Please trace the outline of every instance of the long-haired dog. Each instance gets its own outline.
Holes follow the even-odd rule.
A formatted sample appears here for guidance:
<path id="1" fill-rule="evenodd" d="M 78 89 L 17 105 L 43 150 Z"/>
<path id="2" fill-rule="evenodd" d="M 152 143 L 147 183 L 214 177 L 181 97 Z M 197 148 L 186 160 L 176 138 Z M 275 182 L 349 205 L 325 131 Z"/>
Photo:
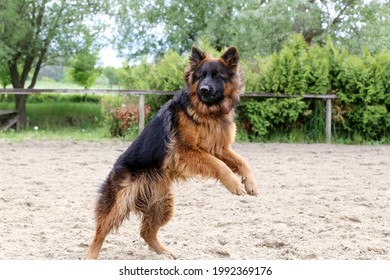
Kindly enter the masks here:
<path id="1" fill-rule="evenodd" d="M 107 178 L 100 188 L 96 209 L 96 232 L 87 254 L 87 259 L 97 259 L 106 236 L 113 229 L 118 229 L 123 221 L 132 211 L 140 215 L 142 220 L 140 234 L 151 250 L 175 258 L 177 257 L 160 243 L 157 236 L 159 229 L 169 221 L 173 215 L 174 199 L 171 186 L 173 181 L 185 179 L 197 175 L 218 180 L 232 193 L 238 195 L 258 195 L 254 177 L 247 162 L 231 148 L 235 135 L 234 109 L 239 101 L 239 95 L 244 89 L 244 83 L 239 66 L 239 53 L 235 47 L 231 47 L 224 52 L 220 58 L 216 59 L 193 46 L 184 76 L 186 87 L 180 94 L 165 104 L 138 137 L 117 160 Z M 241 180 L 234 173 L 240 176 Z"/>

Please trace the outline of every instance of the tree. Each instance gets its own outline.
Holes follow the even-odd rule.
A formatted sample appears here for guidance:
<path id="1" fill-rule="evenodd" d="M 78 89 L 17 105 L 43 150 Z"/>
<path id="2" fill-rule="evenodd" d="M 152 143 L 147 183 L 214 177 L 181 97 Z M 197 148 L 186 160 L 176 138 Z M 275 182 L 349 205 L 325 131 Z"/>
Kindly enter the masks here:
<path id="1" fill-rule="evenodd" d="M 103 74 L 106 76 L 109 81 L 109 84 L 111 88 L 115 85 L 118 85 L 119 83 L 119 77 L 118 79 L 119 74 L 118 69 L 113 67 L 105 67 L 103 70 Z"/>
<path id="2" fill-rule="evenodd" d="M 0 0 L 0 19 L 1 23 L 0 32 L 0 60 L 5 61 L 9 68 L 11 81 L 13 88 L 34 88 L 40 68 L 46 63 L 54 63 L 59 60 L 63 61 L 72 56 L 83 42 L 79 35 L 81 31 L 87 29 L 97 36 L 99 35 L 98 29 L 102 27 L 102 23 L 98 21 L 97 15 L 105 11 L 107 7 L 106 1 L 93 1 L 75 0 L 71 1 L 61 0 Z M 19 112 L 20 124 L 21 128 L 25 125 L 27 118 L 25 108 L 27 95 L 15 95 L 16 110 Z"/>
<path id="3" fill-rule="evenodd" d="M 390 1 L 378 0 L 252 0 L 243 1 L 224 0 L 154 0 L 148 1 L 116 0 L 118 4 L 116 13 L 118 32 L 117 41 L 118 49 L 122 51 L 122 55 L 132 58 L 147 54 L 157 56 L 162 54 L 170 48 L 181 54 L 187 52 L 193 44 L 197 44 L 200 38 L 206 37 L 213 47 L 220 50 L 229 45 L 236 45 L 240 50 L 240 54 L 244 57 L 250 57 L 256 55 L 267 55 L 281 49 L 285 40 L 293 33 L 299 33 L 303 35 L 307 43 L 317 42 L 324 43 L 327 37 L 331 36 L 334 42 L 345 45 L 349 50 L 356 53 L 369 44 L 376 51 L 384 47 L 389 47 L 390 39 L 388 33 L 390 26 Z"/>
<path id="4" fill-rule="evenodd" d="M 376 51 L 389 46 L 390 40 L 388 32 L 390 26 L 389 1 L 377 0 L 366 1 L 362 0 L 271 0 L 257 1 L 249 0 L 245 8 L 237 14 L 235 25 L 239 28 L 233 41 L 240 49 L 243 54 L 248 56 L 259 55 L 267 55 L 281 49 L 285 40 L 290 36 L 292 32 L 302 34 L 309 45 L 314 42 L 322 44 L 326 43 L 326 39 L 329 35 L 337 45 L 342 45 L 354 53 L 359 53 L 366 47 Z"/>
<path id="5" fill-rule="evenodd" d="M 383 50 L 390 49 L 390 1 L 386 0 L 373 0 L 369 1 L 363 1 L 364 4 L 357 6 L 347 14 L 345 20 L 340 25 L 338 31 L 339 36 L 333 36 L 333 40 L 343 46 L 344 46 L 353 53 L 358 53 L 367 48 L 373 53 L 377 53 Z"/>
<path id="6" fill-rule="evenodd" d="M 98 58 L 99 51 L 92 46 L 93 41 L 91 36 L 87 32 L 85 35 L 85 46 L 76 54 L 75 58 L 71 61 L 72 68 L 70 73 L 74 82 L 82 86 L 86 89 L 91 87 L 94 83 L 101 73 L 101 70 L 96 67 L 99 57 Z"/>
<path id="7" fill-rule="evenodd" d="M 117 0 L 116 23 L 117 31 L 119 34 L 117 42 L 118 49 L 124 56 L 133 57 L 138 57 L 144 55 L 163 55 L 167 49 L 172 49 L 180 54 L 189 50 L 202 36 L 209 35 L 208 40 L 219 50 L 223 49 L 229 42 L 233 34 L 229 31 L 233 28 L 231 21 L 233 17 L 233 13 L 241 4 L 233 0 L 200 0 L 196 1 L 188 0 L 163 0 L 145 1 Z"/>
<path id="8" fill-rule="evenodd" d="M 77 54 L 75 58 L 72 62 L 71 76 L 74 82 L 82 86 L 86 89 L 90 88 L 94 83 L 101 73 L 100 69 L 96 68 L 95 67 L 98 60 L 98 52 L 91 52 L 85 51 Z"/>
<path id="9" fill-rule="evenodd" d="M 257 1 L 249 1 L 248 5 L 237 15 L 236 22 L 237 29 L 236 36 L 233 43 L 240 47 L 241 52 L 249 56 L 258 55 L 267 55 L 280 50 L 283 46 L 283 42 L 293 33 L 301 33 L 305 38 L 308 43 L 312 43 L 313 38 L 321 33 L 323 20 L 322 11 L 318 6 L 315 1 L 307 0 L 298 0 L 294 1 L 282 0 L 275 0 L 271 1 L 261 1 L 260 5 Z"/>

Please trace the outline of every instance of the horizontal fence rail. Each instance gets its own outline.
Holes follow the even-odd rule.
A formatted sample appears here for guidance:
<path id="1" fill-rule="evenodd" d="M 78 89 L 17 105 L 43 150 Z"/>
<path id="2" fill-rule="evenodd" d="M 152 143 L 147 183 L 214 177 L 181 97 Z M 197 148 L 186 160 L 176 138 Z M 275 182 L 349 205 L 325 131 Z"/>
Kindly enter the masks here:
<path id="1" fill-rule="evenodd" d="M 144 96 L 147 95 L 175 95 L 181 92 L 181 90 L 175 91 L 144 90 L 124 90 L 102 89 L 18 89 L 12 88 L 10 89 L 0 89 L 0 94 L 25 95 L 48 93 L 71 94 L 101 94 L 99 95 L 110 94 L 137 95 L 139 96 L 139 133 L 145 128 L 144 110 L 144 103 L 145 105 Z M 253 97 L 256 98 L 291 98 L 314 99 L 321 99 L 326 100 L 326 113 L 325 128 L 326 142 L 331 143 L 332 100 L 337 99 L 337 95 L 333 94 L 312 94 L 310 93 L 301 95 L 297 94 L 291 95 L 279 93 L 253 92 L 249 92 L 241 95 L 241 98 Z"/>
<path id="2" fill-rule="evenodd" d="M 170 91 L 148 90 L 126 90 L 104 89 L 17 89 L 11 88 L 13 89 L 0 89 L 0 94 L 9 94 L 20 95 L 24 94 L 26 95 L 46 93 L 50 93 L 73 94 L 113 94 L 134 95 L 174 95 L 182 91 L 181 90 L 177 91 Z"/>

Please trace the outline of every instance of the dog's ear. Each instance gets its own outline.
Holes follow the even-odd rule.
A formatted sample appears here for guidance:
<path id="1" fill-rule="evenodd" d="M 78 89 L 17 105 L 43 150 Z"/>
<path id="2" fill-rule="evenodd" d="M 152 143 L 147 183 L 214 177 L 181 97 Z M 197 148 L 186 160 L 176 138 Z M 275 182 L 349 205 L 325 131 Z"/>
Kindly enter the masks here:
<path id="1" fill-rule="evenodd" d="M 231 47 L 224 52 L 221 57 L 224 62 L 231 68 L 233 68 L 237 67 L 239 59 L 239 54 L 237 48 L 233 46 L 234 47 Z"/>
<path id="2" fill-rule="evenodd" d="M 191 55 L 189 59 L 190 64 L 192 67 L 196 67 L 202 61 L 206 58 L 206 54 L 201 50 L 198 48 L 194 46 L 192 46 L 191 53 Z"/>

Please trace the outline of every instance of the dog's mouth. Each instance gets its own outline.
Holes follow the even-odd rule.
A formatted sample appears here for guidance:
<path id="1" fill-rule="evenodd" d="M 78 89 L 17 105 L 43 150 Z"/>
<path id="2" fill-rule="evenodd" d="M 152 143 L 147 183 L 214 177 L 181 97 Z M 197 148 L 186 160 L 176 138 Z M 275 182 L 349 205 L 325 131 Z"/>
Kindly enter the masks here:
<path id="1" fill-rule="evenodd" d="M 213 102 L 215 98 L 215 94 L 209 94 L 205 95 L 201 93 L 199 93 L 200 98 L 203 102 L 207 103 L 211 103 Z"/>

